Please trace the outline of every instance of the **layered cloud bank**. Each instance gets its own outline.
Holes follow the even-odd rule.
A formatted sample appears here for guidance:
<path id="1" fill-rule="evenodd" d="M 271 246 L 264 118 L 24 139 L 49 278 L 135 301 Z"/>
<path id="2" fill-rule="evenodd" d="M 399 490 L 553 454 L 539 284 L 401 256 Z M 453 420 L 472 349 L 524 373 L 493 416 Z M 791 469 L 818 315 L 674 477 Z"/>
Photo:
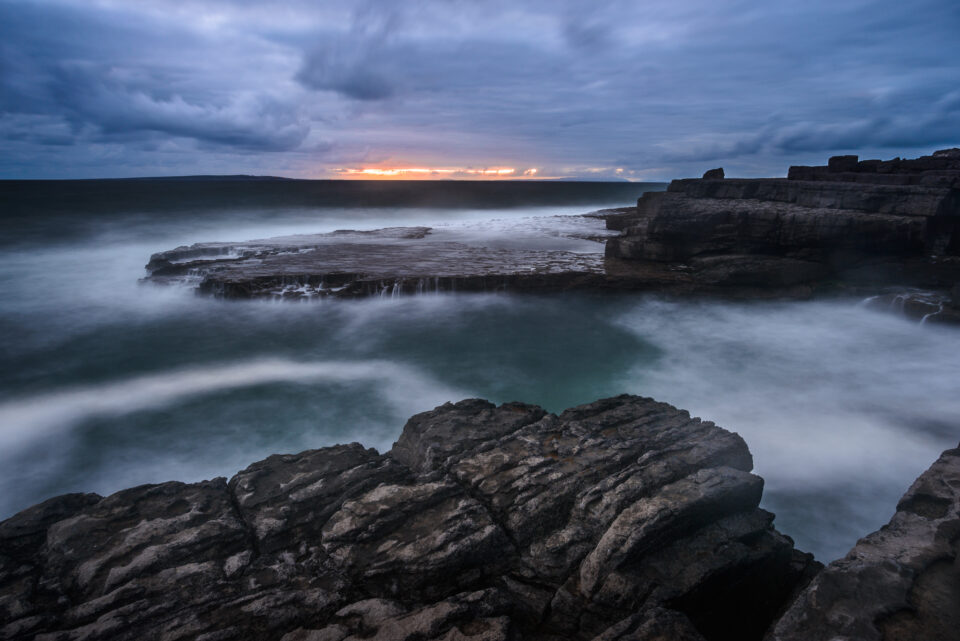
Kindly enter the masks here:
<path id="1" fill-rule="evenodd" d="M 757 2 L 707 3 L 553 2 L 287 2 L 282 8 L 245 2 L 149 0 L 141 3 L 13 0 L 0 4 L 0 177 L 76 177 L 203 173 L 267 173 L 306 177 L 336 177 L 341 169 L 458 168 L 457 177 L 474 177 L 493 168 L 537 169 L 537 176 L 661 179 L 702 172 L 704 163 L 721 163 L 738 176 L 782 174 L 787 165 L 846 151 L 881 157 L 958 144 L 960 57 L 956 56 L 960 10 L 948 0 L 922 0 L 908 5 L 881 0 L 846 3 L 811 2 L 786 8 Z"/>

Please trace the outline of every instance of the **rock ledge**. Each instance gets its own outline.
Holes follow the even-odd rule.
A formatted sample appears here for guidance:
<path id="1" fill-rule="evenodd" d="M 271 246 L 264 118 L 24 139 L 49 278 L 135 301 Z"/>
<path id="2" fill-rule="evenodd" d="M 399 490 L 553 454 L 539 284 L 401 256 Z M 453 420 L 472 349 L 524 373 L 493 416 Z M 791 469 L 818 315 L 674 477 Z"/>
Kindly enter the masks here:
<path id="1" fill-rule="evenodd" d="M 384 455 L 355 444 L 272 457 L 249 466 L 231 479 L 141 486 L 109 496 L 65 495 L 37 505 L 0 524 L 0 637 L 7 639 L 261 639 L 327 641 L 358 638 L 419 640 L 434 639 L 759 639 L 820 565 L 772 527 L 773 515 L 758 508 L 763 481 L 750 473 L 752 457 L 740 436 L 652 399 L 622 396 L 572 408 L 557 416 L 520 402 L 497 406 L 474 398 L 411 417 L 392 451 Z"/>

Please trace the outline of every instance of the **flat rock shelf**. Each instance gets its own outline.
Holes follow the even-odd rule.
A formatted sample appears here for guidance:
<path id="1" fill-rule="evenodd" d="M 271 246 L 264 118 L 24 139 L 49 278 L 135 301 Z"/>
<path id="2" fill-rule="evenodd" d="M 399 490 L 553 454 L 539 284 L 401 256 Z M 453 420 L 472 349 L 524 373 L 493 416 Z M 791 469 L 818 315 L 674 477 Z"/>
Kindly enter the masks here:
<path id="1" fill-rule="evenodd" d="M 196 285 L 198 292 L 226 298 L 280 297 L 290 298 L 380 296 L 458 291 L 491 291 L 510 290 L 555 291 L 574 288 L 603 287 L 608 278 L 604 263 L 602 239 L 612 234 L 604 229 L 602 221 L 576 216 L 586 224 L 580 234 L 589 234 L 587 252 L 511 245 L 506 247 L 451 239 L 449 232 L 423 227 L 390 228 L 367 231 L 343 230 L 331 233 L 285 237 L 237 243 L 203 243 L 154 254 L 147 266 L 149 282 L 185 282 Z"/>
<path id="2" fill-rule="evenodd" d="M 956 288 L 960 279 L 960 149 L 950 149 L 912 160 L 861 161 L 854 157 L 835 157 L 824 167 L 792 167 L 786 179 L 726 179 L 721 169 L 708 171 L 703 179 L 674 180 L 665 191 L 646 191 L 636 205 L 578 216 L 545 216 L 537 234 L 521 234 L 514 239 L 469 238 L 447 229 L 412 227 L 295 236 L 237 243 L 202 243 L 161 252 L 150 257 L 146 282 L 187 282 L 204 294 L 227 298 L 291 298 L 389 296 L 449 291 L 543 293 L 563 291 L 646 291 L 680 295 L 703 294 L 734 298 L 806 298 L 820 294 L 878 295 L 875 306 L 887 306 L 927 322 L 960 322 L 960 303 Z M 559 238 L 582 240 L 576 251 L 544 240 Z"/>

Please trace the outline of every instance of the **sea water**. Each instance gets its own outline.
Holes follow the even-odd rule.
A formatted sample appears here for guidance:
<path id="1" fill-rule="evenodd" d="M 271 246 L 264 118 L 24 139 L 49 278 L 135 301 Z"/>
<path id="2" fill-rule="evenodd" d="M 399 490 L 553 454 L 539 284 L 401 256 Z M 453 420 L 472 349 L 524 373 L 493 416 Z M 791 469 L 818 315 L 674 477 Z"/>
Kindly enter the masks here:
<path id="1" fill-rule="evenodd" d="M 409 415 L 467 397 L 534 403 L 553 411 L 624 392 L 663 400 L 743 435 L 754 455 L 755 471 L 766 479 L 763 506 L 777 514 L 776 526 L 824 562 L 843 555 L 859 537 L 887 522 L 904 490 L 940 453 L 960 440 L 960 332 L 865 309 L 857 300 L 737 303 L 669 299 L 640 295 L 433 295 L 307 302 L 225 301 L 195 296 L 190 288 L 139 285 L 150 253 L 194 242 L 243 240 L 289 234 L 423 224 L 463 241 L 509 246 L 521 240 L 542 247 L 584 252 L 603 251 L 600 242 L 578 238 L 603 222 L 561 217 L 624 203 L 599 200 L 591 205 L 524 204 L 506 207 L 258 207 L 113 211 L 101 216 L 88 204 L 82 215 L 22 214 L 5 222 L 0 257 L 0 518 L 64 491 L 109 493 L 135 484 L 227 476 L 268 455 L 355 441 L 382 451 L 389 449 Z"/>

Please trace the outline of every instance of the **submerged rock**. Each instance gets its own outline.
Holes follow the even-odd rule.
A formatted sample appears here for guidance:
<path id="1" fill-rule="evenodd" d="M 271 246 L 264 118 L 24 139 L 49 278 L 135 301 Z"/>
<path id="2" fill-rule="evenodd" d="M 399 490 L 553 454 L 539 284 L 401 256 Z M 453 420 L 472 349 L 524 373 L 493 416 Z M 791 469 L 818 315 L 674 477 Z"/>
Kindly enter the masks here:
<path id="1" fill-rule="evenodd" d="M 740 436 L 651 399 L 623 395 L 570 409 L 557 416 L 530 405 L 467 400 L 412 417 L 391 452 L 382 455 L 354 444 L 267 458 L 226 480 L 141 486 L 106 497 L 74 494 L 50 500 L 0 523 L 0 637 L 14 639 L 282 639 L 286 641 L 358 638 L 391 639 L 758 639 L 820 565 L 772 527 L 773 515 L 758 508 L 763 481 L 750 473 L 752 458 Z"/>
<path id="2" fill-rule="evenodd" d="M 928 291 L 904 291 L 900 290 L 873 296 L 864 301 L 864 305 L 871 309 L 896 313 L 924 324 L 960 324 L 960 311 L 956 304 L 960 300 L 955 291 L 950 297 L 942 292 Z"/>

